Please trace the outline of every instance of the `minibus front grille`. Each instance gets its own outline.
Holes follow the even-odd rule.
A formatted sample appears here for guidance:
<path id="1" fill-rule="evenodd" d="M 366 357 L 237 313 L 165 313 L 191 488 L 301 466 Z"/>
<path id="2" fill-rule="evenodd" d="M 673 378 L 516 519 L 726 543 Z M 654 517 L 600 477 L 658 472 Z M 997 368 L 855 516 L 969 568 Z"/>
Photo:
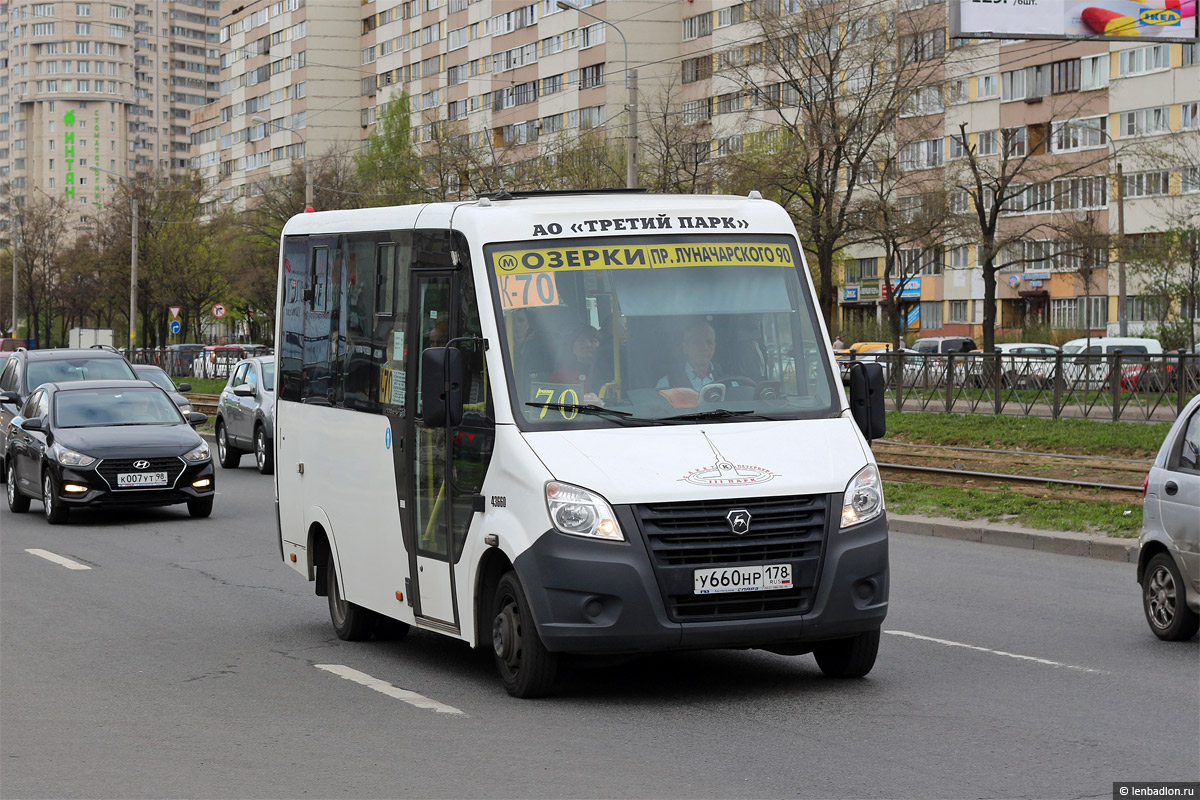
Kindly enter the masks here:
<path id="1" fill-rule="evenodd" d="M 646 541 L 670 617 L 678 621 L 762 616 L 784 613 L 802 613 L 809 610 L 818 580 L 830 502 L 825 495 L 808 495 L 635 505 L 634 510 Z M 693 579 L 695 569 L 781 563 L 792 564 L 794 585 L 792 589 L 707 595 L 695 595 Z M 739 534 L 734 532 L 730 520 L 730 512 L 744 511 L 750 515 L 749 529 Z"/>

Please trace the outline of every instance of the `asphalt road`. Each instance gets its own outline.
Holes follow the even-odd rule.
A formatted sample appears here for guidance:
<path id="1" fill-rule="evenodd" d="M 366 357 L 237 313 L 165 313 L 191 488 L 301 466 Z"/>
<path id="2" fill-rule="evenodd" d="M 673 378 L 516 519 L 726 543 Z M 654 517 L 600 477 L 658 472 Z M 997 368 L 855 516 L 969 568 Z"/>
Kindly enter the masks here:
<path id="1" fill-rule="evenodd" d="M 556 697 L 530 702 L 506 696 L 487 658 L 439 635 L 415 631 L 403 642 L 342 643 L 331 631 L 324 598 L 281 562 L 274 536 L 271 481 L 248 468 L 220 472 L 213 518 L 193 521 L 183 507 L 147 511 L 78 513 L 66 528 L 45 525 L 37 501 L 23 517 L 0 508 L 0 794 L 5 798 L 666 797 L 1109 798 L 1115 781 L 1200 779 L 1200 644 L 1158 642 L 1143 621 L 1131 565 L 918 536 L 896 535 L 892 541 L 892 606 L 875 671 L 859 682 L 825 680 L 811 658 L 738 651 L 663 655 L 620 665 L 588 663 L 570 667 Z M 71 560 L 76 569 L 31 553 L 31 548 Z"/>

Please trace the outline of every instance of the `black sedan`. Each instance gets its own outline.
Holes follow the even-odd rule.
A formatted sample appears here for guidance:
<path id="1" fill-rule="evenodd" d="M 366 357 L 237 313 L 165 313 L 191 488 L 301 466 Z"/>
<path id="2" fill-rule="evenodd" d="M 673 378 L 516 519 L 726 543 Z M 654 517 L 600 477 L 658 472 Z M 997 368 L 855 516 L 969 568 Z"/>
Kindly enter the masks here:
<path id="1" fill-rule="evenodd" d="M 30 396 L 18 416 L 9 423 L 5 469 L 8 506 L 15 513 L 27 512 L 31 498 L 40 499 L 49 524 L 66 523 L 71 508 L 108 505 L 166 505 L 186 503 L 192 517 L 206 517 L 211 513 L 215 492 L 215 474 L 208 446 L 192 426 L 206 421 L 206 415 L 194 411 L 185 418 L 163 390 L 145 381 L 124 380 L 45 383 Z"/>

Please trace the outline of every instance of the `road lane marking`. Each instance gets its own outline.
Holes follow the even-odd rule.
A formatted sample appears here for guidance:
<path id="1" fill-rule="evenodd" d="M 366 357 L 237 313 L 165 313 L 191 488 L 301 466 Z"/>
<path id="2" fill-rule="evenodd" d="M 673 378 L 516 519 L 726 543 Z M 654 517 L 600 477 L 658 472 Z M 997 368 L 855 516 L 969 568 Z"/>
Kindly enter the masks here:
<path id="1" fill-rule="evenodd" d="M 431 709 L 444 714 L 467 716 L 463 711 L 436 701 L 414 692 L 396 687 L 384 681 L 343 665 L 331 664 L 314 664 L 316 668 L 332 673 L 419 708 Z"/>
<path id="2" fill-rule="evenodd" d="M 26 552 L 50 561 L 72 570 L 90 570 L 91 567 L 77 562 L 70 559 L 42 549 L 26 549 Z"/>
<path id="3" fill-rule="evenodd" d="M 1001 656 L 1021 660 L 1030 661 L 1057 668 L 1064 668 L 1094 674 L 1109 674 L 1104 671 L 1031 656 L 996 650 L 979 646 L 921 635 L 905 631 L 888 630 L 883 633 L 922 641 L 926 641 L 951 647 L 957 647 Z"/>

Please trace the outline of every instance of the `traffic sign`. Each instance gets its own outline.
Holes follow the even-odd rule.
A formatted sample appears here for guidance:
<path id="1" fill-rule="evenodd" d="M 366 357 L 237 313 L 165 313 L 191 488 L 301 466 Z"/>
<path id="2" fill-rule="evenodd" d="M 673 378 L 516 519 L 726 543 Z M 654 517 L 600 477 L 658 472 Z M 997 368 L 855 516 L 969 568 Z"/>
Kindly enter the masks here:
<path id="1" fill-rule="evenodd" d="M 177 334 L 181 332 L 181 322 L 178 320 L 172 320 L 170 323 L 170 332 L 173 334 Z"/>
<path id="2" fill-rule="evenodd" d="M 226 313 L 226 309 L 223 304 L 217 303 L 212 308 L 212 313 L 214 317 L 219 318 L 223 317 Z"/>
<path id="3" fill-rule="evenodd" d="M 181 311 L 181 306 L 170 306 L 169 310 L 173 319 L 178 319 Z"/>

